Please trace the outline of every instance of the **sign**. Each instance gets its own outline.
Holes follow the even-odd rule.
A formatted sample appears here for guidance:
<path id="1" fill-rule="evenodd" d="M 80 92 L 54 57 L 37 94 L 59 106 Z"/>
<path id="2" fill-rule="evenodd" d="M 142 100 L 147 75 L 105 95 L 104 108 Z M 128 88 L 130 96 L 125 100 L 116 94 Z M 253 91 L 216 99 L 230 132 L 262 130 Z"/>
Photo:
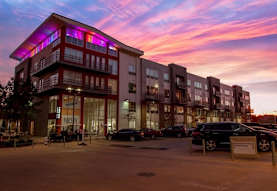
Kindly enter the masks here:
<path id="1" fill-rule="evenodd" d="M 231 146 L 231 150 L 232 158 L 235 157 L 256 158 L 257 158 L 258 154 L 257 149 L 257 145 L 256 136 L 231 136 L 230 138 Z"/>
<path id="2" fill-rule="evenodd" d="M 56 110 L 56 119 L 60 119 L 61 115 L 61 107 L 57 107 Z"/>

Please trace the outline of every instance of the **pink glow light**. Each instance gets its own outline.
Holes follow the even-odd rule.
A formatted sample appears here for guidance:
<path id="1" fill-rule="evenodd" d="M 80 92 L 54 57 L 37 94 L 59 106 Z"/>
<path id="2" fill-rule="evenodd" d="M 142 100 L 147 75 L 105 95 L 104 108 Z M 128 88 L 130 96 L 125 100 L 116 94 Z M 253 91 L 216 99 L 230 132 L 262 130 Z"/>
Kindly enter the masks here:
<path id="1" fill-rule="evenodd" d="M 76 38 L 80 40 L 83 40 L 84 33 L 81 31 L 75 29 L 69 28 L 67 28 L 66 31 L 66 35 L 71 37 Z"/>

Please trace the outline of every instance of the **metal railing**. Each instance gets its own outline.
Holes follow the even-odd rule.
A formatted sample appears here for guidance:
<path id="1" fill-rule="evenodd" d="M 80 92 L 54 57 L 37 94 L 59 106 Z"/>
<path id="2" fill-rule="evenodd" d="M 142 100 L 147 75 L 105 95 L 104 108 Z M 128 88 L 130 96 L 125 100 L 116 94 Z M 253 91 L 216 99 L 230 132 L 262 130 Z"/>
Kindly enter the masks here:
<path id="1" fill-rule="evenodd" d="M 60 61 L 60 51 L 56 51 L 52 53 L 51 54 L 51 55 L 47 57 L 46 58 L 41 60 L 40 63 L 35 64 L 32 70 L 32 74 L 34 74 L 38 72 L 43 70 L 44 69 L 57 62 Z"/>
<path id="2" fill-rule="evenodd" d="M 84 90 L 90 93 L 101 94 L 109 94 L 109 95 L 113 93 L 112 90 L 112 88 L 110 87 L 104 86 L 106 87 L 93 86 L 85 85 L 84 88 Z"/>
<path id="3" fill-rule="evenodd" d="M 102 46 L 98 45 L 88 42 L 86 42 L 86 48 L 94 51 L 106 54 L 107 48 Z"/>
<path id="4" fill-rule="evenodd" d="M 68 61 L 76 63 L 83 64 L 83 57 L 80 57 L 66 54 L 64 56 L 64 60 L 67 61 Z"/>
<path id="5" fill-rule="evenodd" d="M 39 86 L 38 91 L 40 93 L 44 91 L 46 91 L 53 88 L 58 86 L 59 85 L 58 81 L 58 77 L 53 77 L 55 78 L 50 78 L 43 80 L 43 82 L 41 86 Z"/>
<path id="6" fill-rule="evenodd" d="M 108 53 L 109 55 L 117 57 L 118 55 L 118 51 L 110 49 L 109 48 Z"/>

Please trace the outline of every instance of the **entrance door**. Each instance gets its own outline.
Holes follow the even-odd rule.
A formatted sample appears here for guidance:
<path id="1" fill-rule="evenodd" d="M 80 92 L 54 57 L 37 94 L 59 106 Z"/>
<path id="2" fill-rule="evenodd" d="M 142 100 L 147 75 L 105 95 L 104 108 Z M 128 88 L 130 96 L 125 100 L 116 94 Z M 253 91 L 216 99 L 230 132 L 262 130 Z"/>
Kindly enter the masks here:
<path id="1" fill-rule="evenodd" d="M 104 136 L 105 129 L 104 125 L 105 121 L 104 122 L 105 117 L 104 112 L 105 103 L 105 99 L 97 98 L 84 98 L 84 107 L 83 111 L 84 117 L 84 125 L 85 131 L 97 136 Z"/>

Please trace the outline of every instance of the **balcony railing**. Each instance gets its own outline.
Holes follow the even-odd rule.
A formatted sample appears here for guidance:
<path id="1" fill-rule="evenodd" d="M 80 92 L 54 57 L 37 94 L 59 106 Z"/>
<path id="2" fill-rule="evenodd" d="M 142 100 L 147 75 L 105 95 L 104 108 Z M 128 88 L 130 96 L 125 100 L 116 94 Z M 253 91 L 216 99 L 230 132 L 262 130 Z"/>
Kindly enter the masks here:
<path id="1" fill-rule="evenodd" d="M 65 78 L 63 78 L 63 84 L 65 84 L 75 86 L 82 86 L 82 80 L 78 81 L 80 80 L 69 79 Z"/>
<path id="2" fill-rule="evenodd" d="M 102 46 L 98 45 L 88 42 L 86 42 L 86 48 L 94 51 L 106 54 L 107 48 Z"/>
<path id="3" fill-rule="evenodd" d="M 73 63 L 83 64 L 83 57 L 73 56 L 74 55 L 65 54 L 64 56 L 64 60 L 66 61 L 75 62 Z"/>
<path id="4" fill-rule="evenodd" d="M 39 86 L 38 90 L 38 94 L 39 93 L 46 91 L 50 89 L 55 88 L 59 86 L 58 81 L 58 77 L 54 77 L 56 78 L 50 78 L 43 80 L 43 82 L 41 86 Z"/>
<path id="5" fill-rule="evenodd" d="M 60 61 L 60 51 L 56 51 L 54 52 L 49 56 L 42 60 L 41 61 L 40 63 L 35 64 L 32 70 L 32 75 L 43 70 L 44 69 L 59 61 Z"/>
<path id="6" fill-rule="evenodd" d="M 98 94 L 106 95 L 110 95 L 113 94 L 112 89 L 112 87 L 106 87 L 92 86 L 93 87 L 86 85 L 84 87 L 84 91 L 91 93 Z"/>
<path id="7" fill-rule="evenodd" d="M 70 36 L 66 36 L 66 41 L 65 39 L 66 43 L 75 45 L 81 47 L 85 46 L 84 45 L 84 41 Z"/>
<path id="8" fill-rule="evenodd" d="M 111 74 L 112 72 L 112 66 L 105 67 L 101 67 L 101 65 L 98 66 L 94 65 L 93 65 L 90 67 L 86 65 L 85 68 L 96 71 L 97 72 L 101 72 Z"/>
<path id="9" fill-rule="evenodd" d="M 145 95 L 145 99 L 148 100 L 158 101 L 159 99 L 159 95 L 157 94 L 152 94 L 146 93 Z"/>

